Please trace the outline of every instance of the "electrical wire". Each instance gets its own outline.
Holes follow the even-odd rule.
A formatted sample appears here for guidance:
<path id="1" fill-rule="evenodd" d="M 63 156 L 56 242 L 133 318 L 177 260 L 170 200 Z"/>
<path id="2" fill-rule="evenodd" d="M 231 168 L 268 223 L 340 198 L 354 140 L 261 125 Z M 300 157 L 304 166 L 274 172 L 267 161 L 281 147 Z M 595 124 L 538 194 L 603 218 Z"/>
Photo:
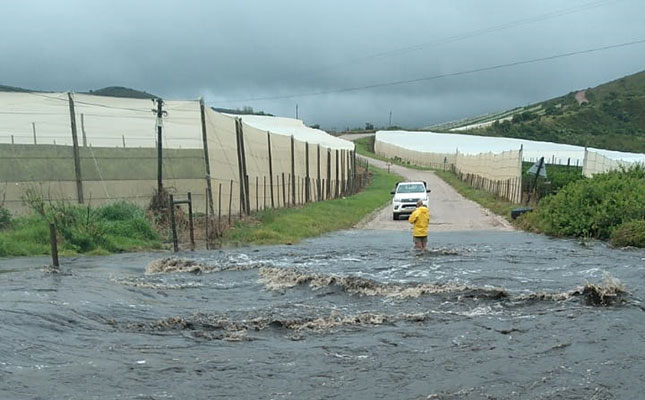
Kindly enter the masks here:
<path id="1" fill-rule="evenodd" d="M 227 103 L 231 103 L 255 101 L 273 100 L 324 95 L 330 94 L 356 91 L 407 84 L 425 81 L 429 81 L 449 77 L 465 75 L 529 64 L 590 53 L 598 52 L 645 43 L 645 39 L 632 41 L 589 49 L 565 53 L 532 59 L 513 62 L 468 70 L 404 80 L 376 83 L 367 85 L 325 90 L 275 96 L 267 96 L 228 100 Z M 210 104 L 221 104 L 225 102 L 216 102 Z"/>
<path id="2" fill-rule="evenodd" d="M 387 50 L 351 59 L 334 64 L 313 69 L 299 74 L 295 74 L 295 77 L 302 77 L 308 74 L 315 74 L 340 68 L 349 65 L 392 56 L 399 56 L 408 53 L 419 51 L 431 46 L 437 46 L 456 42 L 480 36 L 486 34 L 510 29 L 529 24 L 548 20 L 589 10 L 625 0 L 597 0 L 577 6 L 553 11 L 538 15 L 470 31 L 443 38 L 425 42 L 418 43 L 413 45 Z M 293 80 L 293 74 L 289 76 Z"/>

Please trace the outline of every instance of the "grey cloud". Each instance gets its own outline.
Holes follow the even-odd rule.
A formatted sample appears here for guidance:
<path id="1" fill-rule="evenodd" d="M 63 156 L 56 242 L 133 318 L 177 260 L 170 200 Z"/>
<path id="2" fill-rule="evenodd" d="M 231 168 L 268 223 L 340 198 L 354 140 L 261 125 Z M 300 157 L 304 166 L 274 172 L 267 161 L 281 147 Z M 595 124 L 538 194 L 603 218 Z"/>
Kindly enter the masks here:
<path id="1" fill-rule="evenodd" d="M 130 86 L 169 98 L 196 98 L 202 95 L 208 103 L 223 107 L 249 106 L 279 115 L 294 116 L 296 103 L 305 122 L 338 129 L 370 123 L 385 125 L 391 109 L 396 125 L 414 127 L 535 102 L 580 88 L 593 86 L 644 69 L 645 53 L 641 45 L 492 71 L 373 89 L 282 99 L 235 102 L 241 99 L 327 91 L 452 73 L 645 38 L 645 24 L 641 23 L 645 4 L 638 0 L 593 0 L 522 2 L 507 0 L 486 1 L 362 0 L 350 1 L 194 1 L 92 1 L 70 0 L 62 2 L 28 0 L 0 3 L 0 11 L 5 18 L 0 35 L 11 40 L 0 41 L 0 84 L 47 90 L 85 90 L 112 85 Z M 532 22 L 534 18 L 560 10 L 576 11 Z M 486 29 L 511 24 L 505 29 Z M 513 27 L 513 21 L 526 21 Z"/>

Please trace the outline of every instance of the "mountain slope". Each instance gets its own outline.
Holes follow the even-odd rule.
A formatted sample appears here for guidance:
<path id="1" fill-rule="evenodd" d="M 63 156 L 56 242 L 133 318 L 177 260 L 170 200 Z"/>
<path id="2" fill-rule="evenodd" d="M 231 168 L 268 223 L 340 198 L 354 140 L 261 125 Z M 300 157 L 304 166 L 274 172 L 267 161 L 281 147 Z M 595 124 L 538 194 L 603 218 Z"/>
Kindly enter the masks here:
<path id="1" fill-rule="evenodd" d="M 616 150 L 645 153 L 645 70 L 590 89 L 573 92 L 563 96 L 525 107 L 519 108 L 503 114 L 505 118 L 495 118 L 499 113 L 488 119 L 482 118 L 478 119 L 476 124 L 463 127 L 453 126 L 450 130 L 479 135 L 511 137 L 571 144 Z"/>

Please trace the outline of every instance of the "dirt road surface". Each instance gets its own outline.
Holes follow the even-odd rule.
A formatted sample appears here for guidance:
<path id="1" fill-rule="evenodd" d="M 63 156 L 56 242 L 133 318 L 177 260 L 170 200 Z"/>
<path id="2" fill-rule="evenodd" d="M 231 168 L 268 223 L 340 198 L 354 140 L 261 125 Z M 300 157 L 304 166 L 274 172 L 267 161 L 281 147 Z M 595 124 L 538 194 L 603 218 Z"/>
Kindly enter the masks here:
<path id="1" fill-rule="evenodd" d="M 390 170 L 402 176 L 407 180 L 416 181 L 426 181 L 431 191 L 429 195 L 429 210 L 431 215 L 429 228 L 429 232 L 486 230 L 497 231 L 510 231 L 515 229 L 505 219 L 483 208 L 473 201 L 466 199 L 450 186 L 438 177 L 431 171 L 424 171 L 407 168 L 391 164 Z M 411 230 L 411 225 L 403 217 L 397 221 L 393 220 L 391 204 L 369 216 L 357 225 L 355 229 L 382 230 Z M 387 169 L 387 163 L 382 161 L 368 158 L 371 165 Z"/>

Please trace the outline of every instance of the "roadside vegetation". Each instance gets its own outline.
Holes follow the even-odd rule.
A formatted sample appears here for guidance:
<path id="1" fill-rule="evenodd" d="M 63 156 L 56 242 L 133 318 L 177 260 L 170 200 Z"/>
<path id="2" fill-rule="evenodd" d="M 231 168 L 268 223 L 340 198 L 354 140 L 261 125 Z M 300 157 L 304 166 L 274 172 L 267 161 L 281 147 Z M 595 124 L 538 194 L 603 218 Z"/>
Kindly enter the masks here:
<path id="1" fill-rule="evenodd" d="M 33 211 L 30 215 L 13 218 L 5 208 L 0 208 L 0 257 L 41 255 L 50 254 L 50 240 L 49 223 L 55 223 L 58 231 L 59 249 L 62 255 L 71 255 L 79 253 L 86 253 L 94 255 L 145 249 L 157 249 L 162 247 L 160 236 L 146 216 L 144 210 L 130 203 L 120 202 L 95 208 L 87 206 L 73 205 L 64 202 L 47 203 L 32 194 L 25 198 Z"/>
<path id="2" fill-rule="evenodd" d="M 60 254 L 66 256 L 77 254 L 101 255 L 110 253 L 160 249 L 164 248 L 165 229 L 153 222 L 153 218 L 142 207 L 123 201 L 94 208 L 89 206 L 73 205 L 66 202 L 47 202 L 32 192 L 28 192 L 23 199 L 32 211 L 29 215 L 13 218 L 6 208 L 0 206 L 0 257 L 44 255 L 50 254 L 49 224 L 54 223 L 57 228 Z M 349 228 L 390 200 L 389 191 L 401 177 L 375 168 L 370 168 L 370 184 L 357 194 L 343 198 L 321 202 L 311 203 L 295 208 L 266 210 L 238 221 L 233 227 L 225 231 L 218 245 L 225 247 L 258 244 L 274 244 L 295 243 L 302 239 L 341 229 Z"/>
<path id="3" fill-rule="evenodd" d="M 526 214 L 519 219 L 520 226 L 526 229 L 541 232 L 555 236 L 568 236 L 606 240 L 617 246 L 632 246 L 645 247 L 645 168 L 637 166 L 623 171 L 613 171 L 573 182 L 565 186 L 556 194 L 543 198 L 536 209 L 531 213 Z"/>
<path id="4" fill-rule="evenodd" d="M 226 247 L 231 246 L 255 244 L 288 244 L 295 243 L 303 239 L 334 231 L 352 227 L 372 212 L 378 209 L 391 200 L 390 191 L 401 177 L 376 168 L 370 167 L 370 183 L 364 190 L 355 195 L 344 198 L 320 202 L 310 203 L 300 207 L 288 209 L 265 210 L 256 214 L 251 218 L 238 221 L 234 228 L 225 232 L 221 244 Z"/>

